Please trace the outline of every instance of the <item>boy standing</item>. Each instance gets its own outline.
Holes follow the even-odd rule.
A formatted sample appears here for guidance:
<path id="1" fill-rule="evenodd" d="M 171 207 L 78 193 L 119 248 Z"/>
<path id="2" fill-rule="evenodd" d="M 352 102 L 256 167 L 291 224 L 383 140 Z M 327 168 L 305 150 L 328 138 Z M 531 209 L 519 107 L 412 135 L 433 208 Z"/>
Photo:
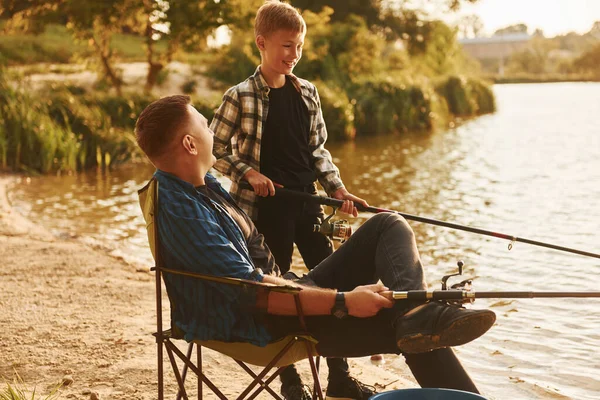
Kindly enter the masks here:
<path id="1" fill-rule="evenodd" d="M 252 218 L 269 247 L 282 274 L 290 269 L 295 242 L 307 268 L 311 270 L 334 251 L 331 241 L 312 227 L 325 217 L 321 205 L 274 197 L 275 185 L 312 194 L 317 194 L 315 183 L 317 179 L 329 195 L 345 201 L 341 211 L 358 216 L 352 200 L 367 205 L 365 201 L 349 193 L 344 186 L 338 170 L 324 146 L 327 134 L 316 86 L 293 75 L 292 71 L 302 55 L 306 26 L 302 16 L 290 4 L 269 0 L 258 10 L 255 23 L 255 41 L 261 55 L 261 64 L 251 77 L 226 92 L 211 124 L 211 128 L 215 133 L 214 154 L 218 160 L 215 168 L 232 179 L 231 194 L 240 207 Z M 368 398 L 374 391 L 348 376 L 348 363 L 343 359 L 328 359 L 329 373 L 328 397 L 334 397 L 336 388 L 341 388 L 339 397 Z M 282 375 L 282 393 L 286 398 L 305 399 L 309 395 L 292 365 Z M 255 190 L 241 189 L 239 182 L 246 180 Z M 294 391 L 305 396 L 293 395 Z"/>
<path id="2" fill-rule="evenodd" d="M 232 179 L 231 193 L 238 204 L 257 224 L 258 229 L 265 237 L 283 274 L 290 268 L 293 243 L 297 244 L 309 270 L 331 253 L 331 243 L 322 235 L 311 231 L 315 222 L 303 223 L 310 219 L 323 215 L 320 207 L 312 208 L 307 204 L 281 204 L 271 197 L 277 184 L 293 190 L 316 192 L 315 181 L 318 180 L 329 195 L 347 201 L 341 211 L 357 215 L 352 200 L 366 205 L 365 201 L 349 193 L 344 186 L 337 168 L 332 162 L 330 153 L 324 148 L 327 132 L 322 114 L 318 92 L 314 85 L 293 75 L 292 70 L 301 58 L 306 26 L 297 10 L 285 3 L 270 0 L 258 10 L 255 25 L 256 44 L 260 51 L 262 62 L 253 75 L 226 92 L 211 124 L 211 128 L 215 133 L 214 153 L 218 161 L 215 168 Z M 242 189 L 238 184 L 242 181 L 248 181 L 255 191 Z"/>

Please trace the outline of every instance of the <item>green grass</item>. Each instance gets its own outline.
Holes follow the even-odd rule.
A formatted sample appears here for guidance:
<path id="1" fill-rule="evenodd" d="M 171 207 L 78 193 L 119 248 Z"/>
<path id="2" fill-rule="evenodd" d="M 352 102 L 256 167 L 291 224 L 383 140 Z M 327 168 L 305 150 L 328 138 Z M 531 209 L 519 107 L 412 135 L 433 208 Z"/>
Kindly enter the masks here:
<path id="1" fill-rule="evenodd" d="M 78 57 L 86 58 L 93 57 L 93 51 L 84 43 L 76 42 L 69 31 L 62 25 L 52 24 L 47 26 L 44 32 L 38 35 L 22 34 L 0 34 L 0 62 L 10 66 L 43 63 L 63 64 L 76 62 Z M 144 38 L 135 35 L 115 34 L 112 39 L 111 43 L 115 56 L 115 61 L 119 62 L 128 61 L 146 61 L 145 44 Z M 204 65 L 211 55 L 209 51 L 202 51 L 190 53 L 180 52 L 174 55 L 175 60 L 197 65 Z M 155 52 L 162 53 L 166 51 L 167 46 L 166 42 L 158 42 L 155 46 Z M 0 20 L 0 30 L 4 28 L 5 22 Z"/>
<path id="2" fill-rule="evenodd" d="M 8 35 L 4 34 L 0 36 L 0 61 L 4 62 L 9 65 L 17 65 L 46 62 L 57 63 L 67 63 L 72 61 L 73 56 L 76 52 L 83 53 L 87 50 L 87 46 L 75 43 L 71 36 L 64 26 L 50 25 L 43 34 L 39 35 L 14 34 Z"/>

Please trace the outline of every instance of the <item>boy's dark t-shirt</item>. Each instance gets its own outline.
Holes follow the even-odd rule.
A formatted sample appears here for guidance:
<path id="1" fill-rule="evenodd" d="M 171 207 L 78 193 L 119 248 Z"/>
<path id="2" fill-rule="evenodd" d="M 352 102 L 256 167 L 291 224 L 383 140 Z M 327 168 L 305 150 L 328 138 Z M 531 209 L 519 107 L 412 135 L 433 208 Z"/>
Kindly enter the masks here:
<path id="1" fill-rule="evenodd" d="M 309 148 L 310 120 L 308 109 L 301 96 L 294 86 L 289 77 L 286 76 L 286 82 L 282 88 L 270 88 L 268 113 L 261 140 L 261 150 L 260 165 L 261 173 L 275 182 L 291 188 L 308 186 L 316 181 L 316 174 L 312 166 L 312 155 Z"/>

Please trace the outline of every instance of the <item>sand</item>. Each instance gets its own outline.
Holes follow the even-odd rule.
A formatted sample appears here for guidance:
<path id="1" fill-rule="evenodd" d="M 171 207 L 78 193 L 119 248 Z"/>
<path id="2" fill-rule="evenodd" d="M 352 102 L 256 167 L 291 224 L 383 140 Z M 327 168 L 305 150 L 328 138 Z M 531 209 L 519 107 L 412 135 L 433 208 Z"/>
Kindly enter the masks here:
<path id="1" fill-rule="evenodd" d="M 151 333 L 155 331 L 155 306 L 154 277 L 148 266 L 132 265 L 111 256 L 100 246 L 92 247 L 76 239 L 55 238 L 45 229 L 12 210 L 5 194 L 14 177 L 5 174 L 0 179 L 0 391 L 19 374 L 24 388 L 45 395 L 62 382 L 68 383 L 59 390 L 59 399 L 157 399 L 156 346 Z M 349 360 L 354 377 L 381 390 L 417 386 L 407 370 L 398 373 L 389 368 L 389 361 L 398 356 L 386 356 L 387 363 L 382 366 L 373 365 L 367 358 Z M 206 349 L 204 355 L 206 373 L 229 396 L 234 397 L 248 382 L 245 373 L 229 359 Z M 172 376 L 166 375 L 167 398 L 173 398 L 177 386 Z M 308 362 L 298 363 L 306 382 L 310 382 Z M 322 383 L 326 385 L 327 367 L 323 366 L 321 374 Z M 187 344 L 181 343 L 180 348 L 184 349 Z M 216 398 L 211 394 L 204 397 Z"/>

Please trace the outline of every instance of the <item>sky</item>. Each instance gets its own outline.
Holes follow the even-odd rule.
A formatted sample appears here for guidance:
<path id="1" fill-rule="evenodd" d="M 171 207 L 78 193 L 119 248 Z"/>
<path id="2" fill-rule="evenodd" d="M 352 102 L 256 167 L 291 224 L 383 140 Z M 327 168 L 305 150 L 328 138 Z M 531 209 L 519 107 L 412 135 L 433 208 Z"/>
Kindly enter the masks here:
<path id="1" fill-rule="evenodd" d="M 581 34 L 589 31 L 593 23 L 600 20 L 600 0 L 480 0 L 475 5 L 465 4 L 461 7 L 460 15 L 477 14 L 483 22 L 485 34 L 490 35 L 497 29 L 519 23 L 525 23 L 529 29 L 529 33 L 533 33 L 538 28 L 542 29 L 546 37 L 551 37 L 573 31 Z M 441 18 L 450 22 L 455 17 L 445 16 Z"/>

